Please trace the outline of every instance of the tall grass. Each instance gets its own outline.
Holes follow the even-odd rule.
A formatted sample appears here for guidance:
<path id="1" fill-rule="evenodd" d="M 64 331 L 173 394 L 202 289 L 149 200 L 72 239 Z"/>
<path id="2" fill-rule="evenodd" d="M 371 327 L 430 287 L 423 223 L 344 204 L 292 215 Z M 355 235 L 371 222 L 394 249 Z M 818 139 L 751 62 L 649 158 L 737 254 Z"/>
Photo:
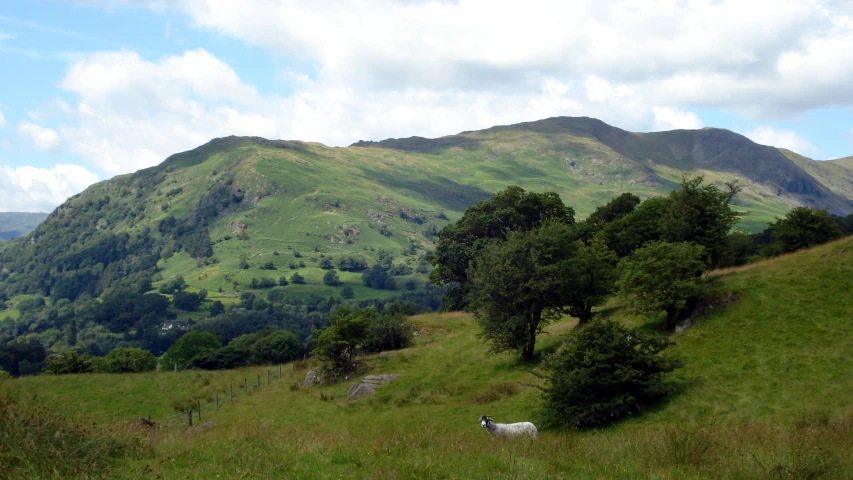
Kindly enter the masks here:
<path id="1" fill-rule="evenodd" d="M 8 479 L 67 478 L 100 478 L 109 473 L 118 460 L 134 460 L 145 454 L 145 449 L 138 433 L 128 428 L 109 428 L 97 426 L 93 423 L 69 419 L 38 403 L 33 398 L 13 397 L 0 395 L 0 478 Z"/>

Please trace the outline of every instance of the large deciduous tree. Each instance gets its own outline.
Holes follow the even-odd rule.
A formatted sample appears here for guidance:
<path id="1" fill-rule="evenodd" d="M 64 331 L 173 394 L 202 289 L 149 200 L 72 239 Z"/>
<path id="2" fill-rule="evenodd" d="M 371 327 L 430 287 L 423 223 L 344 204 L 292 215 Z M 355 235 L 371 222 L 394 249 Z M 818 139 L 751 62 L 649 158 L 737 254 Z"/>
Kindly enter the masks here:
<path id="1" fill-rule="evenodd" d="M 506 240 L 493 239 L 481 247 L 467 275 L 470 282 L 471 303 L 476 319 L 482 330 L 480 336 L 490 342 L 491 352 L 519 351 L 524 359 L 531 359 L 534 352 L 536 337 L 546 325 L 558 318 L 567 302 L 567 294 L 571 285 L 571 260 L 579 245 L 574 242 L 570 225 L 553 221 L 536 229 L 511 233 Z"/>
<path id="2" fill-rule="evenodd" d="M 636 313 L 656 315 L 662 311 L 666 312 L 665 329 L 673 329 L 679 314 L 686 305 L 704 291 L 704 283 L 701 277 L 706 268 L 706 248 L 691 242 L 671 243 L 657 241 L 647 243 L 632 254 L 620 261 L 618 286 L 622 295 L 626 298 L 628 307 Z"/>
<path id="3" fill-rule="evenodd" d="M 445 295 L 442 308 L 446 310 L 466 309 L 471 301 L 468 273 L 469 265 L 480 250 L 493 239 L 504 240 L 512 233 L 532 230 L 547 221 L 569 224 L 574 224 L 574 210 L 564 205 L 558 194 L 553 192 L 541 193 L 527 192 L 519 186 L 510 186 L 505 190 L 497 193 L 488 199 L 468 208 L 458 221 L 445 227 L 441 230 L 435 252 L 430 261 L 435 267 L 429 278 L 435 285 L 458 285 L 458 288 L 451 289 Z"/>
<path id="4" fill-rule="evenodd" d="M 789 253 L 804 248 L 824 243 L 842 236 L 843 232 L 839 224 L 827 211 L 808 207 L 795 207 L 783 217 L 770 225 L 774 248 L 780 253 Z"/>

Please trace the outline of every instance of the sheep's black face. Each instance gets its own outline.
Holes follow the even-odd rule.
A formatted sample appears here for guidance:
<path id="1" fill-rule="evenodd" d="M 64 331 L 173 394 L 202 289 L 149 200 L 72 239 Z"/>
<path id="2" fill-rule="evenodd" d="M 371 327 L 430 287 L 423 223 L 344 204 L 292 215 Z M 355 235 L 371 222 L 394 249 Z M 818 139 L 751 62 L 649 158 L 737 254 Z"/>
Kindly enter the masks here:
<path id="1" fill-rule="evenodd" d="M 487 428 L 488 424 L 492 421 L 491 417 L 487 416 L 481 416 L 480 419 L 481 427 L 483 428 Z"/>

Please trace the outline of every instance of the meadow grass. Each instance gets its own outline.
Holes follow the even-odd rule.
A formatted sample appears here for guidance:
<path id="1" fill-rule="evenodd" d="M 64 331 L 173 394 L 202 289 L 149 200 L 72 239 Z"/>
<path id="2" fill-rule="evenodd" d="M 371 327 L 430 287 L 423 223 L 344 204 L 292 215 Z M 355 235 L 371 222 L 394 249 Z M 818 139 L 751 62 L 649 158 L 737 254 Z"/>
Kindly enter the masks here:
<path id="1" fill-rule="evenodd" d="M 454 313 L 413 316 L 418 333 L 414 347 L 364 359 L 370 373 L 395 373 L 401 379 L 381 387 L 375 396 L 347 402 L 347 391 L 356 378 L 334 385 L 305 387 L 301 384 L 312 361 L 287 364 L 278 380 L 276 367 L 257 367 L 221 372 L 163 372 L 134 375 L 90 375 L 24 378 L 0 383 L 0 395 L 32 395 L 53 412 L 73 417 L 87 416 L 106 429 L 118 429 L 151 412 L 158 421 L 194 401 L 202 400 L 203 420 L 217 423 L 212 429 L 173 427 L 140 437 L 149 453 L 120 457 L 110 464 L 110 477 L 219 478 L 719 478 L 853 478 L 853 381 L 849 354 L 853 335 L 853 237 L 828 245 L 747 266 L 715 272 L 710 277 L 714 293 L 737 292 L 737 300 L 695 320 L 694 328 L 671 336 L 687 365 L 673 376 L 679 393 L 641 415 L 604 429 L 575 432 L 542 431 L 537 441 L 492 439 L 476 423 L 480 415 L 489 414 L 499 422 L 536 420 L 541 379 L 530 372 L 539 366 L 508 355 L 488 356 L 470 314 Z M 570 318 L 549 326 L 536 345 L 538 357 L 558 349 L 562 335 L 576 327 Z M 601 309 L 606 316 L 652 331 L 659 329 L 659 321 L 627 316 L 617 300 Z M 235 383 L 236 401 L 222 401 L 219 412 L 209 400 L 229 383 Z M 248 378 L 251 385 L 262 374 L 260 390 L 237 391 L 237 384 Z M 272 370 L 272 383 L 266 384 L 265 371 Z"/>

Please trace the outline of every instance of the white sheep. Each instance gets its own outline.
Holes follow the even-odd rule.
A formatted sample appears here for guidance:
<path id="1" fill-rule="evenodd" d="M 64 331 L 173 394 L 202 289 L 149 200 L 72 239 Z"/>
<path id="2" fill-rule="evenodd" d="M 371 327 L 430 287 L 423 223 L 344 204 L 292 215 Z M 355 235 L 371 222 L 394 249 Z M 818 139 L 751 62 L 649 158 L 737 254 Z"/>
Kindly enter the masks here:
<path id="1" fill-rule="evenodd" d="M 481 427 L 486 429 L 491 435 L 496 436 L 515 437 L 525 435 L 530 435 L 534 440 L 537 436 L 537 429 L 533 423 L 529 422 L 521 422 L 509 424 L 494 423 L 491 417 L 485 415 L 480 417 Z"/>

